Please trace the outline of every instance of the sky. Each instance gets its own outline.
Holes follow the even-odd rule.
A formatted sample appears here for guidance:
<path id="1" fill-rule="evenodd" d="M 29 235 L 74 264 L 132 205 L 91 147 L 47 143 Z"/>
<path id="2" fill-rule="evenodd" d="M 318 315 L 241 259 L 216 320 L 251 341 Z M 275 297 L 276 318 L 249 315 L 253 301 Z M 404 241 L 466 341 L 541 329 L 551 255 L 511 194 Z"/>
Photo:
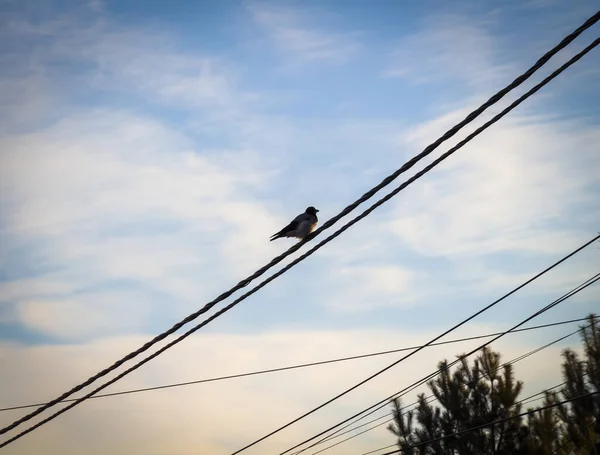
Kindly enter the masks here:
<path id="1" fill-rule="evenodd" d="M 0 364 L 0 408 L 48 401 L 107 366 L 204 305 L 295 243 L 292 238 L 269 242 L 269 237 L 311 204 L 319 209 L 320 224 L 337 214 L 532 65 L 543 54 L 597 11 L 595 2 L 523 1 L 317 1 L 0 0 Z M 595 236 L 600 229 L 600 61 L 595 50 L 439 166 L 297 266 L 189 338 L 114 385 L 107 392 L 187 381 L 422 344 L 479 310 Z M 229 454 L 309 410 L 400 357 L 396 354 L 329 365 L 89 401 L 6 447 L 4 453 L 119 454 Z M 432 372 L 439 361 L 477 347 L 478 341 L 427 349 L 327 407 L 248 450 L 248 455 L 284 450 Z M 600 244 L 596 244 L 443 339 L 476 335 L 508 329 L 600 270 Z M 378 195 L 382 196 L 475 129 L 598 36 L 599 24 L 587 31 L 524 84 Z M 560 352 L 566 347 L 578 348 L 579 339 L 572 337 L 516 365 L 516 376 L 525 381 L 523 397 L 560 382 Z M 576 329 L 575 324 L 507 336 L 491 346 L 509 360 Z M 598 284 L 532 321 L 531 325 L 583 317 L 600 310 Z M 358 454 L 395 443 L 383 426 L 328 452 Z M 0 411 L 0 425 L 5 426 L 30 410 Z M 307 244 L 283 263 L 308 250 Z M 343 223 L 369 206 L 362 205 Z"/>

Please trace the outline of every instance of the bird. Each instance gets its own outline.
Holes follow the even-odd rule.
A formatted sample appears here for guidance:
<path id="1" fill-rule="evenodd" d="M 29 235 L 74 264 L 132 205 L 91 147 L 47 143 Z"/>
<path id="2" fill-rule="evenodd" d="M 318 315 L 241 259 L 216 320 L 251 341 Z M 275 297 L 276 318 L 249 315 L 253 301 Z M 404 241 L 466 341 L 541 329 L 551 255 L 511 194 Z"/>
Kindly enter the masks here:
<path id="1" fill-rule="evenodd" d="M 311 205 L 304 212 L 296 217 L 286 226 L 278 232 L 270 237 L 270 242 L 279 238 L 294 237 L 301 240 L 303 239 L 314 230 L 318 222 L 318 219 L 316 213 L 320 211 Z"/>

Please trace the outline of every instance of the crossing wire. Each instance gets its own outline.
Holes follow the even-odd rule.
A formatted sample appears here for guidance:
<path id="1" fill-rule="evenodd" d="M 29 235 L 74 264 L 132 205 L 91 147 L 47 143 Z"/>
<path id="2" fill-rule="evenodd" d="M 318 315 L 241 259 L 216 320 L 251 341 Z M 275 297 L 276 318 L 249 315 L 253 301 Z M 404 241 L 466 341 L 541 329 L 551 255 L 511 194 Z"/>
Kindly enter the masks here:
<path id="1" fill-rule="evenodd" d="M 495 373 L 499 370 L 509 365 L 512 365 L 529 357 L 580 332 L 583 329 L 579 328 L 577 330 L 552 341 L 535 349 L 531 350 L 526 353 L 499 366 Z M 315 455 L 341 444 L 381 426 L 395 419 L 389 417 L 393 413 L 387 413 L 387 414 L 375 420 L 379 420 L 388 416 L 388 420 L 387 420 L 359 433 L 354 435 L 311 454 Z M 316 443 L 293 454 L 296 455 L 305 451 L 317 445 L 327 442 L 374 422 L 375 421 L 371 421 L 339 434 L 333 437 Z M 565 384 L 564 382 L 555 386 L 525 398 L 514 404 L 513 407 L 522 404 L 526 404 L 527 401 L 545 392 L 559 387 Z M 435 397 L 436 396 L 432 395 L 426 398 Z M 405 415 L 404 411 L 401 415 Z M 591 327 L 589 325 L 585 327 Z"/>
<path id="2" fill-rule="evenodd" d="M 567 384 L 567 381 L 560 384 L 544 390 L 533 395 L 525 399 L 518 402 L 517 404 L 522 404 L 520 405 L 526 404 L 537 401 L 543 397 L 533 398 L 539 395 L 544 394 Z M 379 451 L 384 450 L 397 446 L 397 444 L 392 444 L 387 446 L 386 446 L 363 453 L 362 455 L 369 455 Z M 311 454 L 314 455 L 319 452 Z M 558 451 L 562 446 L 557 449 Z M 586 383 L 589 385 L 590 383 Z"/>
<path id="3" fill-rule="evenodd" d="M 516 329 L 530 320 L 542 314 L 600 280 L 600 273 L 599 273 L 536 312 L 532 315 L 493 339 L 490 340 L 450 363 L 443 368 L 437 370 L 398 392 L 359 412 L 341 422 L 332 426 L 316 435 L 297 444 L 281 453 L 283 455 L 313 440 L 346 423 L 370 410 L 378 407 L 380 408 L 391 400 L 410 389 L 413 389 L 425 383 L 460 362 L 462 358 L 468 357 L 500 338 Z M 363 383 L 369 380 L 418 351 L 416 351 L 400 359 L 386 368 L 376 373 L 362 382 Z M 481 310 L 479 314 L 525 285 L 527 282 Z M 453 330 L 465 322 L 461 322 L 459 325 L 455 326 L 440 337 Z M 588 246 L 600 236 L 598 236 L 584 246 Z M 529 280 L 529 282 L 537 277 L 537 276 Z M 546 269 L 542 274 L 549 270 Z"/>
<path id="4" fill-rule="evenodd" d="M 436 438 L 407 446 L 405 449 L 399 449 L 381 454 L 382 455 L 393 455 L 402 452 L 406 449 L 411 449 L 435 442 L 438 442 L 451 437 L 456 437 L 470 432 L 475 431 L 502 423 L 513 420 L 560 406 L 582 399 L 600 394 L 600 391 L 596 391 L 576 397 L 568 399 L 524 412 L 517 415 L 504 418 L 466 429 Z"/>
<path id="5" fill-rule="evenodd" d="M 310 445 L 299 451 L 294 452 L 294 455 L 296 455 L 320 444 L 328 441 L 339 436 L 339 432 L 347 428 L 383 408 L 388 405 L 387 404 L 388 399 L 378 403 L 376 408 L 349 424 L 339 429 L 335 432 Z M 517 358 L 503 364 L 500 368 L 502 368 L 507 365 L 511 365 L 532 355 L 579 332 L 582 329 L 579 329 L 574 332 L 533 350 Z M 390 397 L 390 400 L 404 396 L 421 386 L 425 381 L 420 380 L 415 383 Z M 574 295 L 574 291 L 572 289 L 565 299 L 569 298 Z M 588 280 L 579 286 L 584 286 L 588 282 L 595 279 L 596 277 L 591 278 L 593 279 Z M 597 316 L 592 316 L 592 318 L 595 322 Z M 436 398 L 432 394 L 428 399 L 432 397 Z M 374 420 L 378 420 L 386 416 L 384 416 Z M 589 320 L 589 318 L 585 318 L 585 320 Z M 347 432 L 341 433 L 342 434 L 349 433 Z M 508 333 L 515 333 L 512 331 Z M 472 351 L 469 355 L 475 351 Z M 578 289 L 583 290 L 584 288 Z M 356 415 L 352 417 L 353 419 Z"/>
<path id="6" fill-rule="evenodd" d="M 393 417 L 385 421 L 358 433 L 334 444 L 312 453 L 311 455 L 316 455 L 323 452 L 340 445 L 359 436 L 360 436 L 394 420 Z M 519 401 L 510 407 L 510 408 L 529 403 L 534 402 L 539 400 L 543 398 L 538 396 L 559 387 L 560 387 L 560 383 L 559 385 L 549 388 L 535 394 L 524 399 Z M 383 450 L 392 447 L 397 444 L 393 444 L 379 449 L 374 450 L 376 451 Z M 538 397 L 534 399 L 534 397 Z"/>
<path id="7" fill-rule="evenodd" d="M 313 362 L 262 370 L 191 381 L 148 387 L 95 395 L 89 398 L 93 399 L 117 396 L 142 392 L 158 390 L 231 379 L 271 373 L 304 368 L 372 357 L 411 350 L 417 349 L 421 346 L 410 346 L 401 348 L 339 358 Z M 528 327 L 514 331 L 513 333 L 523 332 L 573 323 L 587 320 L 587 318 L 580 318 Z M 487 338 L 498 335 L 500 332 L 461 338 L 431 344 L 430 347 L 457 343 Z M 47 403 L 31 404 L 0 408 L 0 412 L 43 406 Z M 78 400 L 75 398 L 61 401 L 61 403 L 72 402 Z"/>
<path id="8" fill-rule="evenodd" d="M 600 20 L 599 10 L 557 45 L 541 57 L 534 65 L 508 85 L 494 95 L 478 108 L 467 115 L 465 119 L 450 129 L 436 141 L 427 147 L 380 183 L 326 222 L 319 228 L 308 236 L 303 242 L 299 242 L 239 283 L 179 322 L 166 331 L 158 335 L 138 349 L 130 353 L 103 370 L 32 412 L 22 417 L 0 430 L 0 435 L 5 433 L 30 420 L 41 413 L 113 371 L 126 362 L 136 357 L 178 330 L 185 325 L 194 320 L 237 291 L 249 285 L 252 281 L 261 276 L 268 270 L 299 249 L 302 245 L 333 225 L 411 168 L 421 160 L 430 154 L 441 144 L 455 135 L 466 125 L 474 120 L 482 113 L 505 96 L 509 92 L 523 83 L 557 53 L 568 45 L 582 33 Z M 258 290 L 271 280 L 262 283 L 254 289 Z M 252 295 L 247 292 L 246 296 Z"/>
<path id="9" fill-rule="evenodd" d="M 344 435 L 352 432 L 360 428 L 382 419 L 387 418 L 389 419 L 384 422 L 374 426 L 370 429 L 374 429 L 392 420 L 388 417 L 393 414 L 388 412 L 388 413 L 370 421 L 362 424 L 343 432 L 339 433 L 338 432 L 346 429 L 371 414 L 388 405 L 385 402 L 385 404 L 337 431 L 305 448 L 293 453 L 293 455 L 297 455 L 306 451 L 309 449 L 330 441 Z M 499 368 L 516 363 L 530 356 L 579 332 L 581 329 L 578 330 L 531 351 L 517 358 L 503 364 Z M 426 397 L 426 404 L 437 400 L 437 398 L 433 395 Z M 401 409 L 406 409 L 409 407 L 415 407 L 420 401 L 415 402 L 405 406 Z M 398 398 L 407 394 L 411 391 L 419 387 L 414 387 L 395 398 Z M 346 441 L 364 433 L 364 431 L 354 436 L 343 440 Z M 558 387 L 567 383 L 564 382 L 555 387 Z M 340 443 L 330 446 L 333 447 Z M 404 415 L 406 411 L 401 414 Z"/>

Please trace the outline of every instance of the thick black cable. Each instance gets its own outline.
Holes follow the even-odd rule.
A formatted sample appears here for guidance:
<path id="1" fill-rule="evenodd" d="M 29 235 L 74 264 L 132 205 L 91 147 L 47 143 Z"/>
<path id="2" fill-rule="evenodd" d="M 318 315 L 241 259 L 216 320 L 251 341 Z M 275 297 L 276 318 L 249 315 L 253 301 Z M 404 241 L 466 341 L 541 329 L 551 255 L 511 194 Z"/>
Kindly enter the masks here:
<path id="1" fill-rule="evenodd" d="M 536 317 L 586 288 L 600 279 L 600 273 L 594 276 L 532 315 L 510 329 L 459 358 L 446 365 L 446 368 L 437 370 L 396 393 L 363 410 L 310 438 L 305 440 L 286 450 L 279 455 L 283 455 L 311 441 L 348 422 L 372 409 L 387 403 L 410 388 L 414 388 L 425 383 L 447 369 L 458 363 L 461 359 L 469 356 L 495 341 L 510 332 L 516 329 L 530 320 Z M 572 253 L 537 275 L 486 307 L 465 321 L 468 321 L 518 290 L 530 282 L 565 260 L 573 254 Z M 387 369 L 419 351 L 414 351 L 386 368 Z M 432 341 L 443 336 L 464 323 L 461 322 Z M 594 242 L 599 236 L 586 243 L 584 248 Z M 373 377 L 381 373 L 384 369 L 376 373 Z"/>
<path id="2" fill-rule="evenodd" d="M 391 350 L 381 351 L 371 353 L 313 362 L 262 370 L 190 381 L 169 384 L 102 394 L 91 396 L 90 399 L 102 398 L 178 387 L 218 381 L 271 373 L 303 368 L 353 360 L 401 352 L 417 349 L 421 346 L 411 346 Z M 580 318 L 533 326 L 517 330 L 513 333 L 535 330 L 578 322 L 586 320 L 588 318 Z M 428 347 L 444 345 L 487 338 L 498 335 L 500 332 L 461 338 L 434 343 Z M 47 403 L 31 404 L 0 408 L 0 412 L 43 406 Z M 62 400 L 61 403 L 74 402 L 77 398 Z"/>
<path id="3" fill-rule="evenodd" d="M 155 344 L 164 339 L 208 311 L 218 303 L 224 300 L 240 289 L 249 285 L 252 281 L 261 276 L 268 270 L 299 249 L 302 245 L 333 225 L 338 221 L 374 195 L 435 150 L 440 144 L 454 136 L 461 129 L 502 98 L 509 92 L 524 82 L 553 56 L 568 45 L 582 33 L 600 20 L 600 11 L 598 11 L 557 45 L 541 57 L 534 65 L 508 85 L 494 95 L 478 108 L 466 116 L 464 120 L 453 127 L 437 140 L 424 149 L 421 153 L 412 158 L 396 171 L 387 177 L 380 183 L 326 222 L 303 241 L 296 244 L 229 290 L 223 293 L 196 312 L 188 316 L 173 326 L 168 330 L 155 337 L 140 348 L 130 353 L 101 371 L 45 405 L 26 415 L 4 428 L 0 429 L 0 435 L 31 419 L 50 407 L 55 405 L 104 376 L 113 371 L 127 361 L 146 351 Z"/>
<path id="4" fill-rule="evenodd" d="M 581 328 L 578 329 L 566 335 L 560 337 L 539 347 L 534 349 L 500 365 L 498 367 L 494 372 L 494 374 L 509 365 L 515 364 L 545 349 L 581 332 Z M 330 441 L 343 435 L 381 419 L 392 415 L 392 413 L 388 413 L 383 416 L 366 423 L 362 424 L 344 432 L 317 442 L 293 454 L 295 455 L 303 452 L 322 443 Z M 514 405 L 521 404 L 530 399 L 545 392 L 542 391 L 521 400 Z M 431 395 L 425 399 L 428 400 L 433 397 L 432 401 L 436 401 L 435 396 Z M 565 382 L 562 383 L 547 390 L 551 390 L 565 384 Z M 377 428 L 383 424 L 379 424 L 372 427 L 372 429 Z M 354 437 L 351 437 L 344 440 L 345 441 L 352 439 Z M 312 455 L 322 452 L 321 451 L 312 453 Z M 406 392 L 396 398 L 406 395 Z M 389 422 L 393 418 L 384 422 L 385 423 Z M 354 436 L 357 436 L 365 432 L 362 432 Z M 403 412 L 401 415 L 405 414 L 407 412 Z M 360 419 L 354 422 L 354 423 L 358 422 Z M 328 447 L 333 447 L 337 444 Z M 588 318 L 581 318 L 586 320 Z M 591 327 L 589 325 L 585 327 Z"/>
<path id="5" fill-rule="evenodd" d="M 440 441 L 452 437 L 456 437 L 470 432 L 475 431 L 509 421 L 517 419 L 536 413 L 557 407 L 575 401 L 595 395 L 600 394 L 600 391 L 590 392 L 590 393 L 544 406 L 521 413 L 517 415 L 504 418 L 466 429 L 437 438 L 410 445 L 405 448 L 387 452 L 380 455 L 393 455 L 404 451 L 405 449 L 414 448 Z"/>

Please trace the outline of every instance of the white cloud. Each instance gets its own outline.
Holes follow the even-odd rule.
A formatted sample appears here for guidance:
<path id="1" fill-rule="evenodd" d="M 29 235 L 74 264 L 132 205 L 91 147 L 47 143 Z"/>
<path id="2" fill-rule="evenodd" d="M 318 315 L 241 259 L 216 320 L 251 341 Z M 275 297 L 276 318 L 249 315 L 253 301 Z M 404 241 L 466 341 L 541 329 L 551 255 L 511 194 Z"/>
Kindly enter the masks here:
<path id="1" fill-rule="evenodd" d="M 322 16 L 325 12 L 294 9 L 271 3 L 257 2 L 248 3 L 248 7 L 257 24 L 264 28 L 272 40 L 274 45 L 279 48 L 296 63 L 321 62 L 336 64 L 345 63 L 359 51 L 359 44 L 347 33 L 336 33 L 326 29 L 314 26 L 315 16 Z"/>
<path id="2" fill-rule="evenodd" d="M 46 335 L 50 335 L 58 338 L 79 339 L 88 339 L 96 337 L 101 334 L 120 333 L 140 330 L 147 323 L 150 312 L 150 308 L 144 295 L 136 292 L 97 292 L 90 295 L 82 295 L 62 300 L 40 300 L 22 301 L 17 308 L 19 322 L 29 328 Z"/>
<path id="3" fill-rule="evenodd" d="M 499 62 L 499 37 L 491 34 L 487 28 L 488 22 L 454 14 L 436 14 L 427 17 L 419 31 L 400 42 L 391 57 L 392 61 L 383 74 L 388 77 L 402 77 L 413 83 L 425 83 L 445 81 L 446 85 L 456 81 L 466 84 L 469 88 L 484 89 L 497 86 L 499 82 L 503 82 L 510 67 Z"/>
<path id="4" fill-rule="evenodd" d="M 485 134 L 485 141 L 477 139 L 459 151 L 412 189 L 411 196 L 398 205 L 396 220 L 391 223 L 391 229 L 413 249 L 424 255 L 478 255 L 509 252 L 552 254 L 565 251 L 565 245 L 573 247 L 586 238 L 584 226 L 590 226 L 597 220 L 598 211 L 593 209 L 598 203 L 592 195 L 600 164 L 594 145 L 599 139 L 597 129 L 577 126 L 569 122 L 540 123 L 514 117 L 490 128 Z M 569 228 L 566 219 L 577 216 L 580 222 Z M 577 150 L 577 155 L 568 154 L 566 150 Z"/>
<path id="5" fill-rule="evenodd" d="M 35 297 L 45 296 L 57 294 L 71 293 L 74 289 L 71 283 L 63 279 L 58 275 L 55 274 L 44 277 L 26 278 L 0 283 L 0 301 L 13 301 Z"/>
<path id="6" fill-rule="evenodd" d="M 327 305 L 339 311 L 371 310 L 376 307 L 387 306 L 409 306 L 414 304 L 413 298 L 415 293 L 417 272 L 409 268 L 388 263 L 388 264 L 375 263 L 356 266 L 346 266 L 338 269 L 334 267 L 335 272 L 327 278 L 335 282 L 334 291 L 325 301 Z"/>
<path id="7" fill-rule="evenodd" d="M 89 6 L 97 13 L 90 17 L 74 12 L 59 18 L 33 23 L 21 18 L 13 18 L 8 24 L 6 34 L 10 39 L 27 41 L 36 40 L 36 51 L 25 57 L 19 54 L 9 54 L 12 76 L 4 82 L 22 85 L 23 76 L 37 75 L 36 84 L 28 84 L 25 94 L 36 89 L 28 98 L 30 104 L 44 102 L 42 88 L 53 89 L 53 95 L 68 98 L 86 89 L 132 94 L 136 95 L 142 100 L 156 102 L 179 108 L 207 109 L 206 114 L 217 108 L 220 115 L 224 112 L 237 113 L 247 103 L 257 99 L 257 93 L 245 93 L 237 87 L 235 68 L 214 55 L 184 52 L 164 29 L 134 26 L 122 27 L 109 20 L 107 14 L 96 8 L 102 2 L 91 2 Z M 79 70 L 72 72 L 70 79 L 77 82 L 77 86 L 65 84 L 61 70 L 62 65 L 71 65 Z M 19 103 L 13 103 L 17 108 Z"/>
<path id="8" fill-rule="evenodd" d="M 252 195 L 252 191 L 265 185 L 269 174 L 252 153 L 229 151 L 223 154 L 195 148 L 186 138 L 147 118 L 108 111 L 68 118 L 42 131 L 3 138 L 0 177 L 3 183 L 3 233 L 7 255 L 15 248 L 31 249 L 42 262 L 61 267 L 61 273 L 42 274 L 33 279 L 4 282 L 0 290 L 4 298 L 30 301 L 50 292 L 55 308 L 57 299 L 94 310 L 84 299 L 69 297 L 74 290 L 120 280 L 129 280 L 145 287 L 171 295 L 185 307 L 197 303 L 219 285 L 259 265 L 275 254 L 277 247 L 267 242 L 268 234 L 283 222 L 274 216 Z M 109 316 L 118 314 L 117 306 L 103 308 Z M 50 304 L 26 307 L 41 311 Z M 77 320 L 71 308 L 64 317 Z M 62 333 L 69 337 L 69 325 Z"/>

